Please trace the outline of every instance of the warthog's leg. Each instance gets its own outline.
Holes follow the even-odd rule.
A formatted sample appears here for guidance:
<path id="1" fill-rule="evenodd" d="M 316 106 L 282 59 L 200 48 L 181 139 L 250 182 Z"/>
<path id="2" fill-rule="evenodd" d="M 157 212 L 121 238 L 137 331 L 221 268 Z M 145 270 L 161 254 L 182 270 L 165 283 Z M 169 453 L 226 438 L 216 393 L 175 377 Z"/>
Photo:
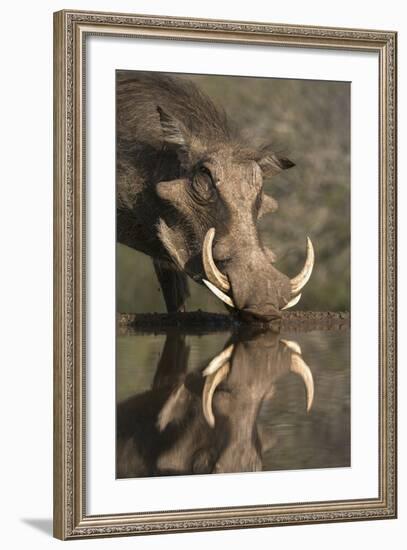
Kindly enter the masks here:
<path id="1" fill-rule="evenodd" d="M 166 338 L 157 367 L 153 382 L 152 389 L 157 390 L 162 388 L 177 387 L 183 382 L 186 374 L 188 365 L 189 349 L 185 342 L 185 335 L 175 332 L 169 335 L 167 334 Z"/>
<path id="2" fill-rule="evenodd" d="M 183 273 L 172 268 L 170 265 L 159 260 L 153 260 L 154 266 L 160 285 L 162 289 L 164 298 L 168 312 L 172 312 L 185 311 L 185 302 L 189 294 L 187 279 L 187 276 Z"/>

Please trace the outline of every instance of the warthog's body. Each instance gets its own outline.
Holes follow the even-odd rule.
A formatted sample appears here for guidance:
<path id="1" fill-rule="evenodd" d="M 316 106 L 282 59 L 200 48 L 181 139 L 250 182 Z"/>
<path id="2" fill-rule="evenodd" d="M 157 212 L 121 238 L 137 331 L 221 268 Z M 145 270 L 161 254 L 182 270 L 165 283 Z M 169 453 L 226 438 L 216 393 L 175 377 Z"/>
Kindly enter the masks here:
<path id="1" fill-rule="evenodd" d="M 266 145 L 255 149 L 242 142 L 231 132 L 224 113 L 215 107 L 211 101 L 186 79 L 150 73 L 122 73 L 117 82 L 117 241 L 152 256 L 169 311 L 182 310 L 187 294 L 186 276 L 205 283 L 225 302 L 252 317 L 269 320 L 279 315 L 279 311 L 297 297 L 301 285 L 295 285 L 272 265 L 273 253 L 262 245 L 257 229 L 257 220 L 264 214 L 277 209 L 275 200 L 263 194 L 263 175 L 270 176 L 294 165 L 288 159 L 275 155 Z"/>

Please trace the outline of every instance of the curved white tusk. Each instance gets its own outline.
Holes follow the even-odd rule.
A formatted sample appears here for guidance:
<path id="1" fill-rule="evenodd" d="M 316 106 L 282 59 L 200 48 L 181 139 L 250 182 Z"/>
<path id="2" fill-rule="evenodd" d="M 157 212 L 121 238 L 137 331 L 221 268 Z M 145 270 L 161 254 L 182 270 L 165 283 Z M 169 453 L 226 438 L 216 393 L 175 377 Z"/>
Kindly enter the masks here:
<path id="1" fill-rule="evenodd" d="M 210 362 L 207 367 L 203 370 L 202 375 L 205 377 L 212 374 L 222 367 L 226 362 L 230 360 L 233 352 L 234 345 L 232 344 L 226 348 L 214 358 Z"/>
<path id="2" fill-rule="evenodd" d="M 315 257 L 314 250 L 312 243 L 309 237 L 307 237 L 307 255 L 305 263 L 303 268 L 299 274 L 291 280 L 291 289 L 292 295 L 297 295 L 300 291 L 305 285 L 308 281 L 312 273 L 314 262 Z"/>
<path id="3" fill-rule="evenodd" d="M 309 367 L 305 362 L 300 355 L 296 354 L 292 355 L 290 370 L 295 373 L 299 375 L 302 379 L 305 385 L 306 390 L 307 412 L 311 410 L 314 398 L 314 383 L 312 373 Z"/>
<path id="4" fill-rule="evenodd" d="M 212 402 L 214 393 L 217 387 L 227 376 L 230 370 L 230 366 L 228 362 L 227 362 L 215 372 L 211 374 L 206 378 L 203 390 L 202 399 L 203 414 L 210 427 L 214 428 L 215 424 L 215 418 L 213 413 Z"/>
<path id="5" fill-rule="evenodd" d="M 285 310 L 292 307 L 298 303 L 301 298 L 302 294 L 300 293 L 289 301 L 281 310 Z"/>
<path id="6" fill-rule="evenodd" d="M 300 346 L 297 342 L 289 340 L 281 339 L 280 341 L 284 344 L 292 351 L 300 355 L 302 354 L 302 351 Z"/>
<path id="7" fill-rule="evenodd" d="M 228 296 L 214 285 L 210 282 L 205 279 L 202 279 L 203 282 L 218 298 L 231 307 L 234 308 L 235 306 L 231 298 Z"/>
<path id="8" fill-rule="evenodd" d="M 222 290 L 226 291 L 230 290 L 230 284 L 228 279 L 217 267 L 214 261 L 212 251 L 213 246 L 213 242 L 215 235 L 215 229 L 211 228 L 207 232 L 203 243 L 202 256 L 203 265 L 206 276 L 212 284 L 218 287 Z"/>

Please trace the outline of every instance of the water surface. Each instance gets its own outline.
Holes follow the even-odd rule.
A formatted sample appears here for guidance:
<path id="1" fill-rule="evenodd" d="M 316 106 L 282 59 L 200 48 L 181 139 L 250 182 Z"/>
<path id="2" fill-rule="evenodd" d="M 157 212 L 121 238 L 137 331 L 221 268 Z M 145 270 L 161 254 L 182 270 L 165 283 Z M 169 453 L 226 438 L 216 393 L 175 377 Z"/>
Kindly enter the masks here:
<path id="1" fill-rule="evenodd" d="M 350 334 L 348 330 L 246 334 L 216 333 L 202 336 L 186 335 L 172 329 L 167 335 L 128 333 L 117 337 L 117 477 L 135 477 L 314 468 L 350 467 Z"/>

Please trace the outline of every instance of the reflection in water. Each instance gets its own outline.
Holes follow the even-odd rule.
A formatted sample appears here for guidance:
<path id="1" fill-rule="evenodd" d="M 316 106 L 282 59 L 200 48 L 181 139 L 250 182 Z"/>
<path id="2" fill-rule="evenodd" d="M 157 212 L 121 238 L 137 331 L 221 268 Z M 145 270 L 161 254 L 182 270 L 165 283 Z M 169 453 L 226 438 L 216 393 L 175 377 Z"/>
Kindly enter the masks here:
<path id="1" fill-rule="evenodd" d="M 137 389 L 132 396 L 122 399 L 130 373 L 119 367 L 130 356 L 129 335 L 118 340 L 117 477 L 133 477 L 251 471 L 316 467 L 349 466 L 350 454 L 349 411 L 349 333 L 334 338 L 328 333 L 301 334 L 300 338 L 268 332 L 235 334 L 202 364 L 203 338 L 191 337 L 172 331 L 167 336 L 152 379 L 147 383 L 138 378 Z M 146 354 L 144 362 L 132 373 L 135 378 L 152 363 L 150 354 Z M 340 368 L 332 364 L 327 349 L 340 358 Z M 138 340 L 146 339 L 157 344 L 157 337 L 137 336 Z M 219 347 L 219 335 L 204 338 L 215 340 Z M 307 345 L 313 350 L 307 358 Z"/>

